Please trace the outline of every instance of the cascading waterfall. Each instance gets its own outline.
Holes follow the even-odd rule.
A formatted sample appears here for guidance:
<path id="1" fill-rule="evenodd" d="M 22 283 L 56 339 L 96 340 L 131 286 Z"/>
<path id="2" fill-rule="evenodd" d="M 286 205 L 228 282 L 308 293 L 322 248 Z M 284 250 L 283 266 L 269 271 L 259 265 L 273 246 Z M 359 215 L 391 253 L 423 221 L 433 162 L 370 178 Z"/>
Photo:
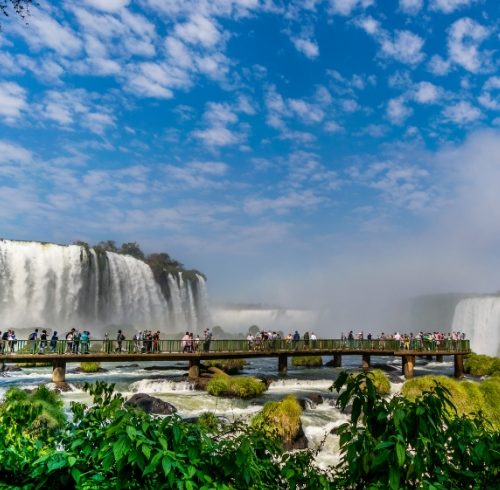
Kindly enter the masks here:
<path id="1" fill-rule="evenodd" d="M 33 242 L 23 242 L 0 240 L 0 329 L 44 327 L 67 329 L 73 327 L 95 329 L 109 325 L 130 325 L 137 329 L 157 329 L 163 332 L 184 330 L 199 331 L 208 325 L 208 308 L 205 279 L 200 275 L 190 276 L 190 280 L 182 280 L 182 272 L 176 274 L 170 273 L 166 277 L 170 292 L 168 299 L 163 295 L 150 267 L 145 263 L 132 257 L 108 252 L 101 253 L 76 245 L 63 246 Z"/>
<path id="2" fill-rule="evenodd" d="M 500 296 L 489 296 L 464 299 L 456 305 L 452 326 L 452 331 L 466 332 L 466 337 L 470 340 L 472 350 L 480 354 L 484 354 L 494 356 L 500 356 Z"/>

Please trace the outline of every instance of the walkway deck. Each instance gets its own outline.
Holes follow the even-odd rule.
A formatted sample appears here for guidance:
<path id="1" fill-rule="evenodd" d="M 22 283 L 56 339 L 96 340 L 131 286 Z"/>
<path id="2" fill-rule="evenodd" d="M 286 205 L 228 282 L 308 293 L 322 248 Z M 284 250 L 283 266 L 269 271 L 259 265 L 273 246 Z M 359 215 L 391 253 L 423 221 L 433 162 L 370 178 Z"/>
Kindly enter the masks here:
<path id="1" fill-rule="evenodd" d="M 133 341 L 123 341 L 121 352 L 117 352 L 118 346 L 116 341 L 102 340 L 93 340 L 87 345 L 80 342 L 78 346 L 65 341 L 58 341 L 55 351 L 51 353 L 49 344 L 43 348 L 39 342 L 27 341 L 19 341 L 13 345 L 6 342 L 0 345 L 0 364 L 11 363 L 53 363 L 53 382 L 65 381 L 66 364 L 73 362 L 108 362 L 185 361 L 189 363 L 191 377 L 196 377 L 199 373 L 200 362 L 207 359 L 266 358 L 274 357 L 278 359 L 278 369 L 282 374 L 287 371 L 288 357 L 299 356 L 333 356 L 333 365 L 340 368 L 342 364 L 342 356 L 361 356 L 363 368 L 369 368 L 371 356 L 401 357 L 403 374 L 408 378 L 413 377 L 416 356 L 435 356 L 439 359 L 445 356 L 454 356 L 455 377 L 463 377 L 463 356 L 470 353 L 469 341 L 441 341 L 438 346 L 435 342 L 415 342 L 406 349 L 399 341 L 387 340 L 378 340 L 348 341 L 336 339 L 319 339 L 311 342 L 300 341 L 291 343 L 285 340 L 279 340 L 263 342 L 257 345 L 244 340 L 213 340 L 208 347 L 201 342 L 194 352 L 183 352 L 184 346 L 180 340 L 161 340 L 158 345 L 148 344 L 139 344 Z M 40 353 L 41 347 L 44 353 Z"/>

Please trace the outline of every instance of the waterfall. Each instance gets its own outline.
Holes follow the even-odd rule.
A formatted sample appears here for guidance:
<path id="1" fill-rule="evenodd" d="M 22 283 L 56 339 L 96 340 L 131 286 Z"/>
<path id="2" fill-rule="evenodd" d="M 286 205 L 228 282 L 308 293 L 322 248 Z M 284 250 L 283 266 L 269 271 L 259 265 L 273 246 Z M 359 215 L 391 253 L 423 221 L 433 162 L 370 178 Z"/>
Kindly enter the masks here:
<path id="1" fill-rule="evenodd" d="M 152 329 L 169 332 L 183 330 L 201 331 L 207 324 L 208 318 L 205 313 L 208 309 L 205 279 L 200 274 L 188 281 L 180 280 L 180 274 L 168 274 L 167 279 L 171 294 L 165 297 L 148 264 L 129 256 L 108 252 L 99 252 L 76 245 L 63 246 L 43 243 L 0 240 L 0 331 L 7 328 L 22 329 L 40 327 L 58 328 L 64 331 L 72 327 L 102 330 L 105 325 L 132 325 L 137 329 Z M 193 291 L 202 292 L 195 295 Z"/>
<path id="2" fill-rule="evenodd" d="M 494 356 L 500 356 L 500 296 L 489 296 L 464 299 L 456 305 L 452 326 L 452 331 L 466 332 L 466 337 L 470 340 L 472 350 L 480 354 L 484 354 Z"/>

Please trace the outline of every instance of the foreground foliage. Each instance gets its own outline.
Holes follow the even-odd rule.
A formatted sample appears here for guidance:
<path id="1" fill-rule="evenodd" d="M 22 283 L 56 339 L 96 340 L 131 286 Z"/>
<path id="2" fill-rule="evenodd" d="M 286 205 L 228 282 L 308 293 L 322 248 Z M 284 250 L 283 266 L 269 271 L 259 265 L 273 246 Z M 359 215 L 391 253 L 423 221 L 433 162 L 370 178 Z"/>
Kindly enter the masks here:
<path id="1" fill-rule="evenodd" d="M 31 393 L 15 388 L 8 391 L 0 408 L 0 489 L 102 490 L 115 489 L 241 490 L 358 489 L 497 489 L 500 464 L 499 432 L 485 425 L 480 417 L 466 418 L 455 415 L 446 389 L 438 385 L 413 401 L 398 395 L 387 401 L 378 395 L 371 377 L 363 373 L 354 377 L 342 372 L 333 387 L 339 392 L 338 406 L 343 409 L 351 407 L 349 421 L 339 428 L 341 461 L 337 467 L 324 472 L 314 466 L 314 453 L 308 450 L 286 453 L 280 439 L 256 423 L 251 428 L 241 423 L 225 424 L 211 415 L 205 415 L 201 424 L 187 422 L 174 415 L 161 418 L 124 406 L 123 396 L 113 393 L 113 386 L 98 382 L 84 387 L 93 395 L 93 405 L 71 403 L 71 417 L 65 421 L 60 397 L 42 386 Z M 275 410 L 271 405 L 266 414 L 274 418 Z M 292 404 L 286 410 L 295 411 Z"/>
<path id="2" fill-rule="evenodd" d="M 500 433 L 488 426 L 480 416 L 469 417 L 457 416 L 448 390 L 436 383 L 433 389 L 412 400 L 399 395 L 387 400 L 378 396 L 373 381 L 366 375 L 349 376 L 346 372 L 340 374 L 333 387 L 339 392 L 338 405 L 342 410 L 351 405 L 350 420 L 338 429 L 340 436 L 341 462 L 337 469 L 334 488 L 407 489 L 497 489 L 500 467 Z"/>

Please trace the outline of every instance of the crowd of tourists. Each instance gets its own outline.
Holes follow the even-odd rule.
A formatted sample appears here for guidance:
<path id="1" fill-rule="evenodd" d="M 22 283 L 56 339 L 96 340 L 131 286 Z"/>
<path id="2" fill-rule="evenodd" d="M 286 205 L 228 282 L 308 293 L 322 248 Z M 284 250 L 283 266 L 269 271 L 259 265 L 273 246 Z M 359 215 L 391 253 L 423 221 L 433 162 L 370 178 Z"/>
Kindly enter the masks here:
<path id="1" fill-rule="evenodd" d="M 400 349 L 411 350 L 437 350 L 442 346 L 452 347 L 453 351 L 458 348 L 459 342 L 466 339 L 466 333 L 456 331 L 445 333 L 437 331 L 424 333 L 423 330 L 416 334 L 396 332 L 392 334 L 386 334 L 382 332 L 377 336 L 373 336 L 370 332 L 365 336 L 363 330 L 355 335 L 351 329 L 346 336 L 343 331 L 341 337 L 341 341 L 346 348 L 354 348 L 367 345 L 363 341 L 368 341 L 371 348 L 378 348 L 383 349 L 388 345 L 388 341 L 395 341 Z"/>
<path id="2" fill-rule="evenodd" d="M 258 351 L 271 349 L 277 346 L 283 347 L 281 341 L 284 341 L 286 348 L 292 348 L 297 349 L 301 340 L 303 341 L 303 345 L 306 349 L 310 347 L 314 349 L 318 340 L 316 335 L 314 332 L 310 333 L 307 331 L 301 336 L 296 329 L 293 335 L 290 331 L 287 336 L 282 337 L 280 333 L 275 331 L 270 331 L 262 330 L 253 335 L 250 331 L 246 338 L 249 350 Z"/>

